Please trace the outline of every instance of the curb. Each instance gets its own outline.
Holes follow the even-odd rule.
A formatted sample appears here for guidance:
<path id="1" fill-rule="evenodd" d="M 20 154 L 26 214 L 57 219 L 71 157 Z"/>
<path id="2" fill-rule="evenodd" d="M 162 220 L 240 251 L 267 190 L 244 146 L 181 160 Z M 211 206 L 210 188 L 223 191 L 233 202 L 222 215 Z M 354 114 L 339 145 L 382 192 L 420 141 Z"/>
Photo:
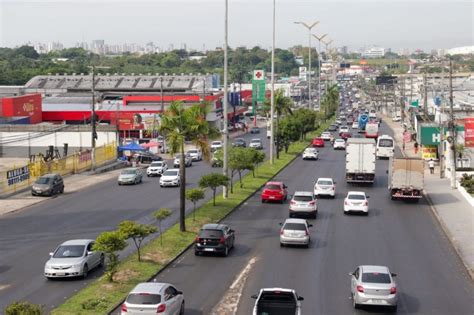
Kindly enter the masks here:
<path id="1" fill-rule="evenodd" d="M 441 227 L 446 236 L 453 247 L 456 253 L 466 270 L 472 281 L 473 279 L 474 281 L 474 270 L 470 269 L 470 268 L 467 264 L 467 263 L 463 258 L 462 254 L 457 242 L 446 225 L 437 212 L 433 202 L 430 197 L 428 193 L 424 190 L 424 195 L 426 199 L 428 202 L 431 212 L 433 213 Z"/>

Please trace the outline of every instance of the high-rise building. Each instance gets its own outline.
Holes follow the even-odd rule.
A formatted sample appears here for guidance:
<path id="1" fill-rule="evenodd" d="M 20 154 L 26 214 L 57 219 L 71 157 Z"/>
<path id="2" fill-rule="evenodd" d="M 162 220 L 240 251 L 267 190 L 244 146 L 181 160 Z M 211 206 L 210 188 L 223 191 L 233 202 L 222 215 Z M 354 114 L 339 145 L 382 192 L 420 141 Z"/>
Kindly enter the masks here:
<path id="1" fill-rule="evenodd" d="M 385 48 L 379 47 L 373 46 L 375 47 L 372 47 L 363 51 L 362 56 L 363 57 L 368 58 L 372 58 L 383 57 L 385 54 Z"/>

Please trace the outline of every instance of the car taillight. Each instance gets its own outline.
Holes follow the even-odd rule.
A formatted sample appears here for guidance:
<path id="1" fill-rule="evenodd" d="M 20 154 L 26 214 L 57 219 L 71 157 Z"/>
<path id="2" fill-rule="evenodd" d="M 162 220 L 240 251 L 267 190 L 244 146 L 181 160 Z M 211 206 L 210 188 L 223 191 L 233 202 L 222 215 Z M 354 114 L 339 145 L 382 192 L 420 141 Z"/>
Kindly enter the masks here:
<path id="1" fill-rule="evenodd" d="M 368 206 L 368 201 L 365 201 L 364 205 L 367 206 Z"/>
<path id="2" fill-rule="evenodd" d="M 290 204 L 294 205 L 295 204 L 297 203 L 293 200 L 291 200 Z"/>
<path id="3" fill-rule="evenodd" d="M 390 290 L 390 294 L 396 294 L 397 292 L 397 288 L 396 287 L 392 287 Z"/>
<path id="4" fill-rule="evenodd" d="M 282 190 L 283 191 L 279 191 L 280 194 L 283 195 L 286 193 Z"/>
<path id="5" fill-rule="evenodd" d="M 332 190 L 336 191 L 335 190 L 335 186 L 332 186 Z"/>
<path id="6" fill-rule="evenodd" d="M 199 236 L 197 236 L 195 240 L 195 242 L 199 243 L 200 241 L 201 243 L 201 240 Z"/>
<path id="7" fill-rule="evenodd" d="M 127 307 L 125 303 L 124 302 L 121 306 L 121 311 L 124 312 L 128 312 L 128 311 Z"/>
<path id="8" fill-rule="evenodd" d="M 362 292 L 363 294 L 364 290 L 363 286 L 359 285 L 356 287 L 356 288 L 358 292 Z"/>
<path id="9" fill-rule="evenodd" d="M 309 232 L 307 228 L 305 231 L 305 235 L 308 236 L 309 236 Z"/>
<path id="10" fill-rule="evenodd" d="M 156 313 L 161 313 L 165 312 L 166 308 L 166 304 L 160 304 L 157 309 Z"/>
<path id="11" fill-rule="evenodd" d="M 344 202 L 345 205 L 349 205 L 349 203 L 346 199 Z"/>
<path id="12" fill-rule="evenodd" d="M 312 201 L 308 203 L 310 204 L 308 205 L 315 205 L 316 201 Z"/>
<path id="13" fill-rule="evenodd" d="M 219 239 L 219 243 L 221 244 L 225 244 L 225 237 L 223 236 Z"/>
<path id="14" fill-rule="evenodd" d="M 283 235 L 284 234 L 284 230 L 282 228 L 280 231 L 280 235 Z"/>

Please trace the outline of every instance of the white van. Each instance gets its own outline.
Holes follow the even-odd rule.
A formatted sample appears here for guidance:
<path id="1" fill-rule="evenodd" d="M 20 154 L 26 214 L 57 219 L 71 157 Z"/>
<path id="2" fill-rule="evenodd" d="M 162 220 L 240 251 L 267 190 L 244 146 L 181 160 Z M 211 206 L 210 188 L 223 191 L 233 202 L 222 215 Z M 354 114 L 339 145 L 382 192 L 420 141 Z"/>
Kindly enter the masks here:
<path id="1" fill-rule="evenodd" d="M 380 135 L 377 140 L 376 153 L 377 158 L 389 158 L 394 156 L 395 143 L 393 138 L 391 136 L 385 135 Z"/>

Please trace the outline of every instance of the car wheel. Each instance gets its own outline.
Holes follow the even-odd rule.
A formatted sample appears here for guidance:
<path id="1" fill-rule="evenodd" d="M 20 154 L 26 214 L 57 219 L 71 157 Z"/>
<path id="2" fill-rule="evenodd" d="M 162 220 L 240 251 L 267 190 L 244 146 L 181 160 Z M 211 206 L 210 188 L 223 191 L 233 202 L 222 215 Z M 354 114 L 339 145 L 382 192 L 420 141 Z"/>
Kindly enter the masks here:
<path id="1" fill-rule="evenodd" d="M 312 219 L 316 219 L 317 217 L 317 212 L 312 215 Z"/>
<path id="2" fill-rule="evenodd" d="M 226 245 L 223 255 L 225 257 L 227 257 L 229 253 L 229 249 Z"/>
<path id="3" fill-rule="evenodd" d="M 64 192 L 64 186 L 60 189 L 60 193 L 63 194 Z"/>
<path id="4" fill-rule="evenodd" d="M 196 250 L 194 252 L 195 256 L 199 256 L 200 254 L 200 252 Z"/>
<path id="5" fill-rule="evenodd" d="M 82 276 L 84 279 L 87 278 L 88 274 L 88 265 L 86 264 L 85 266 L 84 264 Z"/>
<path id="6" fill-rule="evenodd" d="M 289 213 L 289 218 L 293 218 L 293 214 L 291 213 Z"/>
<path id="7" fill-rule="evenodd" d="M 397 312 L 397 305 L 393 305 L 395 306 L 391 306 L 390 309 L 392 312 Z"/>
<path id="8" fill-rule="evenodd" d="M 360 308 L 360 304 L 358 304 L 355 302 L 355 298 L 354 294 L 352 294 L 352 298 L 353 304 L 354 309 L 358 309 Z"/>
<path id="9" fill-rule="evenodd" d="M 100 258 L 99 264 L 99 268 L 100 266 L 101 268 L 105 266 L 105 256 L 102 254 Z"/>
<path id="10" fill-rule="evenodd" d="M 184 315 L 185 307 L 185 302 L 183 301 L 180 308 L 179 315 Z"/>
<path id="11" fill-rule="evenodd" d="M 265 203 L 265 200 L 263 199 L 261 199 L 261 203 Z"/>

